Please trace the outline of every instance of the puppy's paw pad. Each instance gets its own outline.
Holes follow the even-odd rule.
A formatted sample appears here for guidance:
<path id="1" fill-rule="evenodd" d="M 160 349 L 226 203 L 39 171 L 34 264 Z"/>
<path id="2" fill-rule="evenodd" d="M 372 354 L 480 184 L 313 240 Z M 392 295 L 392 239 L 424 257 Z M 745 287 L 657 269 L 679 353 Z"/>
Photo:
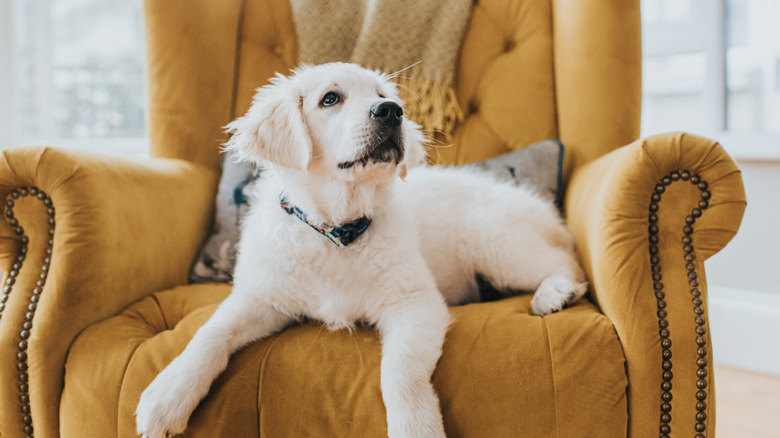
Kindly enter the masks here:
<path id="1" fill-rule="evenodd" d="M 566 278 L 558 275 L 548 277 L 544 280 L 535 293 L 531 302 L 533 314 L 542 316 L 560 311 L 566 308 L 576 300 L 580 294 L 580 290 L 581 286 L 576 285 Z"/>

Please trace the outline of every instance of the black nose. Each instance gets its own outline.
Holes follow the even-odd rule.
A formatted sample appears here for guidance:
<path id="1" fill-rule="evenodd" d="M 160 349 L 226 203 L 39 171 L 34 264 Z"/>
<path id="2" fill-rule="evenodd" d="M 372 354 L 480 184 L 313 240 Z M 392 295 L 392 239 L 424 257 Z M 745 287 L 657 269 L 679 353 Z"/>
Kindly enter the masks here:
<path id="1" fill-rule="evenodd" d="M 397 126 L 401 123 L 403 115 L 403 110 L 400 105 L 392 101 L 383 101 L 375 104 L 371 107 L 370 112 L 371 118 L 375 119 L 381 124 L 389 126 Z"/>

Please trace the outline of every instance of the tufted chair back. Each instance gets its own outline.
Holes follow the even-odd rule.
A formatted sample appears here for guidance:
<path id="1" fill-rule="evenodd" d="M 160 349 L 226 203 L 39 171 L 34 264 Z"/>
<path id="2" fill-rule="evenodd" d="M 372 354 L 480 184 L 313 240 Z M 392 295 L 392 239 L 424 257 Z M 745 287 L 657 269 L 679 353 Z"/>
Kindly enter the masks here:
<path id="1" fill-rule="evenodd" d="M 432 149 L 431 158 L 439 164 L 459 164 L 487 158 L 549 138 L 560 138 L 567 147 L 565 167 L 567 176 L 574 168 L 638 137 L 641 101 L 641 48 L 639 0 L 475 0 L 471 20 L 462 46 L 456 78 L 456 94 L 466 117 L 455 133 L 452 147 Z M 220 170 L 219 144 L 226 139 L 222 127 L 248 109 L 255 88 L 264 85 L 275 72 L 286 72 L 297 65 L 297 41 L 288 0 L 145 0 L 149 79 L 151 156 L 181 158 Z"/>

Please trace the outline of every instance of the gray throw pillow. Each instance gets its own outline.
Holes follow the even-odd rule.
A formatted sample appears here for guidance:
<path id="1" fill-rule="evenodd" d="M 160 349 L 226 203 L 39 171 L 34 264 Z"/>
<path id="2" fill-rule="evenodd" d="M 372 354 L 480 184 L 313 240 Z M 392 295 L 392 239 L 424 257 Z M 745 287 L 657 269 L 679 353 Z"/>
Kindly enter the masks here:
<path id="1" fill-rule="evenodd" d="M 236 258 L 236 245 L 239 239 L 241 221 L 248 208 L 248 190 L 251 184 L 262 183 L 262 172 L 250 164 L 238 163 L 230 156 L 223 156 L 223 171 L 218 191 L 213 229 L 205 244 L 190 273 L 190 281 L 195 283 L 232 281 L 232 273 Z M 551 139 L 534 144 L 522 149 L 504 154 L 495 158 L 461 166 L 465 168 L 478 169 L 494 175 L 496 179 L 529 186 L 561 208 L 563 201 L 562 168 L 564 152 L 564 146 L 560 141 Z"/>
<path id="2" fill-rule="evenodd" d="M 236 246 L 240 232 L 240 224 L 248 209 L 248 187 L 260 178 L 260 170 L 253 165 L 243 162 L 236 162 L 231 155 L 225 155 L 222 162 L 223 170 L 217 193 L 216 209 L 212 231 L 191 270 L 189 277 L 190 281 L 195 283 L 216 282 L 232 282 L 232 274 L 236 258 Z"/>
<path id="3" fill-rule="evenodd" d="M 464 165 L 460 167 L 466 168 L 479 169 L 494 175 L 496 179 L 502 181 L 513 182 L 518 185 L 525 185 L 535 190 L 543 197 L 553 202 L 561 210 L 563 205 L 563 191 L 562 172 L 564 152 L 564 146 L 559 140 L 548 139 L 516 151 L 506 153 L 494 158 Z"/>

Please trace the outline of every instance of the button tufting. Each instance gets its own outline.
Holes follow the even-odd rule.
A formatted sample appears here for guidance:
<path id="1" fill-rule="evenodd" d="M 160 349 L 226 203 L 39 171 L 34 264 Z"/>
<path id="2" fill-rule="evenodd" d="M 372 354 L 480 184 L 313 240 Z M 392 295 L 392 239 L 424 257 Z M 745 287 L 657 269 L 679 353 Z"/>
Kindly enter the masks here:
<path id="1" fill-rule="evenodd" d="M 516 46 L 516 42 L 512 40 L 506 40 L 504 44 L 503 50 L 505 54 L 506 53 L 512 51 Z"/>
<path id="2" fill-rule="evenodd" d="M 478 103 L 474 100 L 470 100 L 468 103 L 467 108 L 467 113 L 470 115 L 477 114 L 479 111 L 479 107 Z"/>

